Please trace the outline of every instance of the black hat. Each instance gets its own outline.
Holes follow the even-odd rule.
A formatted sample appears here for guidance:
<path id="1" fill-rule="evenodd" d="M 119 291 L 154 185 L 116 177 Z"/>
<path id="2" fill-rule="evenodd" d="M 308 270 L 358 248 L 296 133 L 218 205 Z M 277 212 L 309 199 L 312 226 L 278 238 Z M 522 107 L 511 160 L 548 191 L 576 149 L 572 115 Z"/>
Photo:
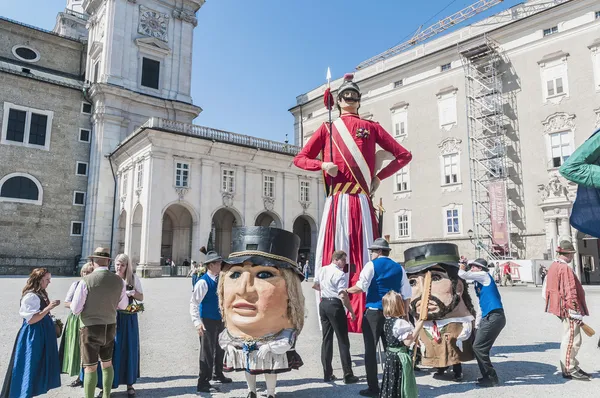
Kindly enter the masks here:
<path id="1" fill-rule="evenodd" d="M 229 257 L 225 262 L 230 265 L 234 265 L 241 264 L 245 261 L 251 261 L 254 265 L 271 266 L 282 268 L 289 268 L 295 271 L 303 281 L 304 276 L 297 262 L 298 251 L 301 243 L 300 237 L 293 233 L 282 229 L 269 227 L 258 227 L 244 227 L 234 228 L 232 234 L 232 252 Z"/>
<path id="2" fill-rule="evenodd" d="M 371 245 L 368 249 L 369 250 L 378 250 L 389 251 L 391 250 L 388 242 L 383 238 L 377 238 Z"/>
<path id="3" fill-rule="evenodd" d="M 349 73 L 344 76 L 344 81 L 338 90 L 338 98 L 341 97 L 342 93 L 345 91 L 350 90 L 354 91 L 359 94 L 360 97 L 361 93 L 359 87 L 356 83 L 353 82 L 354 74 L 350 73 Z"/>
<path id="4" fill-rule="evenodd" d="M 410 248 L 404 252 L 404 267 L 407 273 L 408 274 L 420 272 L 437 264 L 444 264 L 449 266 L 458 267 L 458 264 L 460 257 L 457 245 L 449 243 L 432 243 Z"/>
<path id="5" fill-rule="evenodd" d="M 469 270 L 473 264 L 474 265 L 477 266 L 481 268 L 488 273 L 489 269 L 488 263 L 485 259 L 479 258 L 478 259 L 471 261 L 468 262 Z"/>
<path id="6" fill-rule="evenodd" d="M 209 251 L 206 255 L 206 257 L 203 263 L 203 265 L 206 265 L 210 263 L 223 260 L 221 256 L 215 251 Z"/>

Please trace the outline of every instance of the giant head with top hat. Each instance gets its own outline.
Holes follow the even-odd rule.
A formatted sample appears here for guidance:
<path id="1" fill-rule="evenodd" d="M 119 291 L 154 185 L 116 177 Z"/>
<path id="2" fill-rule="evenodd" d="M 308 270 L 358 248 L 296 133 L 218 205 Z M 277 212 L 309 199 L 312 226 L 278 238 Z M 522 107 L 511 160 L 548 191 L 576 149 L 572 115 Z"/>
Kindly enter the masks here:
<path id="1" fill-rule="evenodd" d="M 218 288 L 219 303 L 226 327 L 231 335 L 244 338 L 254 339 L 287 329 L 301 330 L 304 322 L 304 298 L 301 287 L 301 282 L 304 277 L 302 271 L 297 262 L 298 251 L 300 244 L 300 238 L 291 232 L 276 228 L 266 227 L 242 227 L 233 229 L 232 252 L 224 262 Z"/>

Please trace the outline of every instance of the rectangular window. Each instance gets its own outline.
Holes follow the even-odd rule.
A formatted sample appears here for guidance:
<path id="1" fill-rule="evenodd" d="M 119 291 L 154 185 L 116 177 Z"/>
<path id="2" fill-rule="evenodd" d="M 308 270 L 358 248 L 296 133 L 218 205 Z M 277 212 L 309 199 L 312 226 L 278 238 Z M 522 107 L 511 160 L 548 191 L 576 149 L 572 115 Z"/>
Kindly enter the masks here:
<path id="1" fill-rule="evenodd" d="M 84 129 L 80 129 L 79 132 L 79 141 L 89 143 L 90 141 L 90 134 L 91 134 L 90 130 Z"/>
<path id="2" fill-rule="evenodd" d="M 84 162 L 81 162 L 77 161 L 76 164 L 76 175 L 83 176 L 87 176 L 88 172 L 88 163 Z"/>
<path id="3" fill-rule="evenodd" d="M 265 197 L 272 198 L 274 197 L 274 193 L 275 177 L 273 176 L 265 175 L 263 178 L 263 196 Z"/>
<path id="4" fill-rule="evenodd" d="M 450 209 L 446 210 L 446 225 L 447 231 L 445 231 L 449 234 L 456 234 L 460 233 L 459 213 L 459 209 Z"/>
<path id="5" fill-rule="evenodd" d="M 175 182 L 175 186 L 178 187 L 188 187 L 189 168 L 189 164 L 185 163 L 181 163 L 177 162 L 176 165 Z"/>
<path id="6" fill-rule="evenodd" d="M 403 79 L 401 79 L 399 80 L 394 82 L 394 88 L 402 87 L 403 85 Z"/>
<path id="7" fill-rule="evenodd" d="M 408 167 L 404 167 L 397 173 L 396 174 L 396 187 L 395 192 L 405 192 L 410 190 L 410 186 L 409 175 Z"/>
<path id="8" fill-rule="evenodd" d="M 93 78 L 93 82 L 96 83 L 99 81 L 99 77 L 100 61 L 99 61 L 94 64 Z"/>
<path id="9" fill-rule="evenodd" d="M 555 95 L 559 95 L 564 93 L 563 80 L 562 78 L 558 78 L 551 80 L 547 81 L 547 93 L 548 97 L 554 96 Z"/>
<path id="10" fill-rule="evenodd" d="M 75 191 L 74 190 L 73 205 L 78 205 L 82 206 L 85 205 L 85 192 Z"/>
<path id="11" fill-rule="evenodd" d="M 397 219 L 397 234 L 398 238 L 403 238 L 410 237 L 410 219 L 408 214 L 398 214 L 396 215 Z"/>
<path id="12" fill-rule="evenodd" d="M 443 156 L 444 183 L 445 184 L 454 184 L 459 182 L 459 173 L 458 164 L 459 154 L 449 154 Z"/>
<path id="13" fill-rule="evenodd" d="M 52 111 L 39 110 L 4 102 L 4 116 L 2 124 L 2 133 L 0 142 L 4 144 L 15 145 L 41 149 L 49 150 L 51 127 L 53 115 Z"/>
<path id="14" fill-rule="evenodd" d="M 452 69 L 451 68 L 451 63 L 446 63 L 448 64 L 444 64 L 440 66 L 441 73 L 442 72 Z"/>
<path id="15" fill-rule="evenodd" d="M 308 202 L 310 199 L 310 189 L 309 191 L 310 186 L 310 182 L 308 181 L 300 181 L 300 201 L 303 202 Z"/>
<path id="16" fill-rule="evenodd" d="M 600 11 L 596 11 L 595 14 L 595 19 L 600 19 Z"/>
<path id="17" fill-rule="evenodd" d="M 92 110 L 92 106 L 90 103 L 82 102 L 81 113 L 87 114 L 91 114 Z"/>
<path id="18" fill-rule="evenodd" d="M 448 93 L 442 95 L 438 100 L 438 115 L 440 128 L 450 129 L 457 121 L 457 97 L 456 93 Z"/>
<path id="19" fill-rule="evenodd" d="M 18 142 L 23 142 L 25 133 L 25 126 L 27 113 L 28 112 L 14 109 L 10 109 L 9 112 L 8 124 L 6 136 L 7 140 Z"/>
<path id="20" fill-rule="evenodd" d="M 143 186 L 143 178 L 144 166 L 143 162 L 139 162 L 138 164 L 137 162 L 137 189 L 141 189 Z"/>
<path id="21" fill-rule="evenodd" d="M 235 175 L 235 171 L 226 169 L 222 171 L 222 191 L 225 192 L 233 193 L 234 191 Z"/>
<path id="22" fill-rule="evenodd" d="M 78 222 L 74 221 L 72 222 L 71 223 L 71 231 L 70 235 L 73 236 L 82 236 L 83 226 L 83 222 Z"/>
<path id="23" fill-rule="evenodd" d="M 547 36 L 557 33 L 558 33 L 558 28 L 557 26 L 553 26 L 553 27 L 546 29 L 543 30 L 543 35 L 544 37 Z"/>
<path id="24" fill-rule="evenodd" d="M 142 60 L 142 72 L 141 85 L 147 87 L 155 89 L 159 89 L 160 62 L 144 57 Z"/>
<path id="25" fill-rule="evenodd" d="M 392 121 L 393 127 L 394 137 L 402 137 L 407 135 L 407 126 L 408 122 L 407 115 L 407 110 L 396 110 L 392 115 Z"/>
<path id="26" fill-rule="evenodd" d="M 130 172 L 126 171 L 123 173 L 122 180 L 122 191 L 121 195 L 125 195 L 127 194 L 128 186 L 128 177 L 129 173 Z"/>
<path id="27" fill-rule="evenodd" d="M 557 168 L 561 166 L 570 156 L 572 152 L 571 147 L 570 141 L 569 132 L 559 132 L 557 133 L 550 134 L 550 148 L 552 167 Z"/>

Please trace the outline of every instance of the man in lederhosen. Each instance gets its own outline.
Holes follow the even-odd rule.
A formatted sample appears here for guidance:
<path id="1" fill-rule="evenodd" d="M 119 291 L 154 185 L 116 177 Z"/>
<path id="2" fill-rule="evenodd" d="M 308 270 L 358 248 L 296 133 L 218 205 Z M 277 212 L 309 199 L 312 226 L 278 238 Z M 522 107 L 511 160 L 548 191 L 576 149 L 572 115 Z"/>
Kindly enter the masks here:
<path id="1" fill-rule="evenodd" d="M 190 315 L 199 335 L 200 345 L 199 361 L 200 365 L 197 392 L 211 392 L 212 387 L 210 381 L 214 371 L 214 380 L 224 383 L 231 383 L 232 379 L 223 375 L 223 362 L 224 352 L 218 342 L 218 336 L 225 329 L 219 309 L 217 290 L 218 280 L 222 265 L 222 258 L 214 250 L 207 253 L 204 263 L 207 272 L 199 279 L 194 288 L 190 302 Z"/>
<path id="2" fill-rule="evenodd" d="M 93 398 L 98 379 L 97 369 L 98 359 L 100 358 L 102 370 L 103 396 L 110 397 L 114 375 L 112 361 L 116 331 L 117 309 L 126 309 L 129 303 L 127 294 L 125 281 L 117 275 L 109 271 L 110 260 L 110 249 L 98 247 L 89 258 L 93 263 L 94 271 L 90 274 L 85 276 L 75 291 L 70 307 L 73 314 L 80 315 L 80 321 L 82 326 L 80 330 L 80 347 L 82 363 L 84 370 L 84 382 L 85 398 Z"/>

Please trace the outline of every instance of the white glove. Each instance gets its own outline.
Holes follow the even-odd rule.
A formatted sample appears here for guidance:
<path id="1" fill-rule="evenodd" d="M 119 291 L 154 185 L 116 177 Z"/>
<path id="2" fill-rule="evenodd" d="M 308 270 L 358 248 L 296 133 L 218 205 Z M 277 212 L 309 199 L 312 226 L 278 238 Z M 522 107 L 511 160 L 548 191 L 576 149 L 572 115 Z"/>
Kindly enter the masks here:
<path id="1" fill-rule="evenodd" d="M 265 360 L 268 353 L 272 351 L 271 350 L 269 346 L 269 344 L 263 344 L 258 350 L 257 355 L 257 359 L 264 360 Z"/>
<path id="2" fill-rule="evenodd" d="M 580 314 L 580 313 L 570 310 L 569 311 L 569 317 L 574 320 L 578 321 L 582 321 L 583 319 L 583 315 Z"/>
<path id="3" fill-rule="evenodd" d="M 127 292 L 126 290 L 126 295 L 129 297 L 131 297 L 135 295 L 136 291 L 134 290 L 128 290 Z"/>
<path id="4" fill-rule="evenodd" d="M 329 175 L 333 177 L 336 177 L 338 173 L 338 166 L 331 162 L 323 162 L 321 166 L 322 170 L 323 170 Z"/>
<path id="5" fill-rule="evenodd" d="M 381 181 L 378 177 L 375 176 L 372 180 L 370 190 L 370 194 L 373 195 L 380 185 Z"/>

